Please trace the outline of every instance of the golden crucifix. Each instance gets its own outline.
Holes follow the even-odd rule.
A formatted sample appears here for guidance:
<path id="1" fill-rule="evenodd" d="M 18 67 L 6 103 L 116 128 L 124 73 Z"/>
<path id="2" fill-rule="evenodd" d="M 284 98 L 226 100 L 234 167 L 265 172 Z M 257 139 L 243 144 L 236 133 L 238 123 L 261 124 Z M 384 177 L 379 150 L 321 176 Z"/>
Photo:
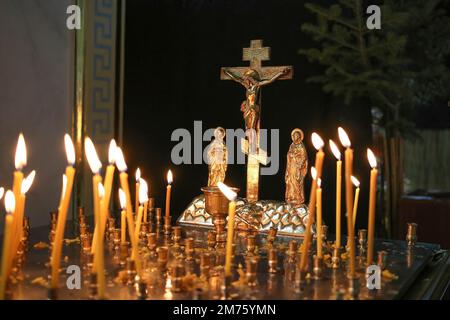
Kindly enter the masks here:
<path id="1" fill-rule="evenodd" d="M 251 40 L 250 47 L 243 49 L 243 61 L 250 61 L 250 67 L 241 67 L 221 68 L 221 80 L 233 80 L 243 85 L 246 89 L 246 100 L 242 102 L 241 107 L 245 122 L 246 131 L 248 138 L 248 144 L 244 151 L 248 154 L 247 169 L 247 184 L 246 197 L 249 202 L 253 203 L 258 200 L 259 186 L 259 164 L 264 162 L 265 157 L 259 147 L 260 135 L 261 99 L 261 87 L 278 80 L 292 79 L 293 70 L 292 66 L 274 66 L 276 67 L 261 66 L 261 61 L 265 61 L 270 60 L 270 48 L 262 46 L 263 40 Z"/>

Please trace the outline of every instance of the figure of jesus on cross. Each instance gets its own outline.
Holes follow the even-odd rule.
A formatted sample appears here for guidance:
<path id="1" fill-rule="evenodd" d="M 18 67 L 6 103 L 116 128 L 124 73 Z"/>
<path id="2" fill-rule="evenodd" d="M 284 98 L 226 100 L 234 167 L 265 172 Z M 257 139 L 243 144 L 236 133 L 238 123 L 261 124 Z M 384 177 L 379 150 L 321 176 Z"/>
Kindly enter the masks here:
<path id="1" fill-rule="evenodd" d="M 261 87 L 278 80 L 292 79 L 293 70 L 291 66 L 267 67 L 261 66 L 261 61 L 265 61 L 270 60 L 270 47 L 262 47 L 262 40 L 252 40 L 249 48 L 243 48 L 243 61 L 250 61 L 250 67 L 243 67 L 221 68 L 221 80 L 233 80 L 243 85 L 246 90 L 246 100 L 242 102 L 241 107 L 243 114 L 248 142 L 243 151 L 248 154 L 247 169 L 247 183 L 246 198 L 252 204 L 258 200 L 259 188 L 259 164 L 265 162 L 264 150 L 260 150 L 259 145 L 261 109 Z"/>

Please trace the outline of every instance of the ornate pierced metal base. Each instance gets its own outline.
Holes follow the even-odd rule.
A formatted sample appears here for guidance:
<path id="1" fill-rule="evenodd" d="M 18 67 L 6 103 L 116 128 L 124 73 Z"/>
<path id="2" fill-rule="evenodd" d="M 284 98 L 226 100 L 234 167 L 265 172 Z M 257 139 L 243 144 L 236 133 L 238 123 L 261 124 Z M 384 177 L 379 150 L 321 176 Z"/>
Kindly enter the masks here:
<path id="1" fill-rule="evenodd" d="M 244 198 L 238 198 L 236 210 L 236 227 L 242 229 L 254 229 L 260 232 L 267 232 L 272 228 L 276 228 L 279 234 L 298 237 L 302 237 L 304 233 L 307 220 L 308 211 L 306 205 L 293 206 L 285 202 L 269 200 L 260 200 L 255 203 L 248 203 Z M 184 211 L 177 221 L 181 225 L 196 226 L 209 228 L 213 228 L 212 217 L 205 209 L 205 200 L 204 195 L 200 195 L 193 200 Z"/>

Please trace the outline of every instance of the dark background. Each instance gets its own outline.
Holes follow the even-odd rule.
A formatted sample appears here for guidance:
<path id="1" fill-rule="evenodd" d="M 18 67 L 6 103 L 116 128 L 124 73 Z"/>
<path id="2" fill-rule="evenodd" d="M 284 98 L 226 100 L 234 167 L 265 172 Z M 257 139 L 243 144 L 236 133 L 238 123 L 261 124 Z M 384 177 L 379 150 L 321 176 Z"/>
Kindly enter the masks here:
<path id="1" fill-rule="evenodd" d="M 157 206 L 163 206 L 165 197 L 165 176 L 169 167 L 174 173 L 172 212 L 173 219 L 177 218 L 192 199 L 207 182 L 207 165 L 172 165 L 170 157 L 172 148 L 178 143 L 170 140 L 172 132 L 178 128 L 186 128 L 193 134 L 194 119 L 203 121 L 203 130 L 219 126 L 226 128 L 240 128 L 244 127 L 240 105 L 245 96 L 245 91 L 241 86 L 231 81 L 220 81 L 219 76 L 220 66 L 247 66 L 248 62 L 242 62 L 242 47 L 248 47 L 251 39 L 264 39 L 264 45 L 272 47 L 271 60 L 262 65 L 294 65 L 294 79 L 275 83 L 263 89 L 261 128 L 280 128 L 280 170 L 276 176 L 262 176 L 260 183 L 260 199 L 284 199 L 285 186 L 284 175 L 287 151 L 291 142 L 290 135 L 291 130 L 298 127 L 304 130 L 310 165 L 314 160 L 314 151 L 310 138 L 312 132 L 317 131 L 326 143 L 326 154 L 323 177 L 324 187 L 324 218 L 333 233 L 335 218 L 335 160 L 328 148 L 328 138 L 338 142 L 337 127 L 342 125 L 348 131 L 355 150 L 355 163 L 354 174 L 361 180 L 362 186 L 357 225 L 365 228 L 367 219 L 368 181 L 369 168 L 366 158 L 366 148 L 371 145 L 370 106 L 363 102 L 352 108 L 345 105 L 340 101 L 322 92 L 320 86 L 306 82 L 307 77 L 323 72 L 319 65 L 310 63 L 296 52 L 301 48 L 315 47 L 311 38 L 300 30 L 301 23 L 315 18 L 304 8 L 304 1 L 294 0 L 277 1 L 235 0 L 187 1 L 164 0 L 142 1 L 127 1 L 126 14 L 125 108 L 124 121 L 124 143 L 128 165 L 133 176 L 138 165 L 141 169 L 150 186 L 150 194 L 156 198 Z M 240 196 L 245 196 L 245 165 L 229 165 L 226 183 L 241 188 Z M 308 198 L 310 184 L 309 178 L 305 190 Z"/>

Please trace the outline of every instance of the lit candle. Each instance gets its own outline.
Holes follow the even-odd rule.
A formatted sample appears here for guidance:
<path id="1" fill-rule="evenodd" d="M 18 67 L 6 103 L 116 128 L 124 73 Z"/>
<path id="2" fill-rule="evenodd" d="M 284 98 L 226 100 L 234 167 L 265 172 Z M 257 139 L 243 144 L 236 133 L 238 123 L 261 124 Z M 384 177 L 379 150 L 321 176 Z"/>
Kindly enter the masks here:
<path id="1" fill-rule="evenodd" d="M 368 240 L 367 261 L 367 265 L 371 265 L 373 262 L 374 238 L 375 218 L 376 201 L 377 177 L 377 164 L 376 157 L 370 149 L 367 149 L 367 155 L 369 163 L 371 167 L 370 180 L 369 205 L 368 230 Z"/>
<path id="2" fill-rule="evenodd" d="M 228 208 L 228 215 L 227 238 L 226 246 L 225 269 L 225 274 L 228 278 L 232 276 L 231 270 L 232 258 L 232 250 L 234 231 L 234 223 L 236 204 L 235 200 L 237 196 L 237 194 L 227 186 L 219 181 L 218 186 L 222 193 L 230 200 Z"/>
<path id="3" fill-rule="evenodd" d="M 137 218 L 136 222 L 135 235 L 136 242 L 139 243 L 139 236 L 142 220 L 143 213 L 144 207 L 143 209 L 144 203 L 148 202 L 148 186 L 145 180 L 141 178 L 139 184 L 140 184 L 139 195 L 139 202 L 140 204 L 138 208 Z"/>
<path id="4" fill-rule="evenodd" d="M 139 192 L 140 186 L 141 172 L 139 168 L 137 168 L 135 175 L 136 180 L 135 191 L 135 213 L 136 215 L 138 210 L 139 204 Z"/>
<path id="5" fill-rule="evenodd" d="M 13 176 L 13 191 L 15 199 L 15 209 L 12 230 L 11 250 L 12 258 L 13 259 L 17 251 L 17 247 L 20 240 L 19 237 L 21 225 L 19 219 L 19 214 L 15 214 L 20 208 L 20 202 L 21 188 L 23 179 L 23 175 L 22 171 L 23 167 L 27 164 L 27 153 L 26 146 L 23 134 L 21 133 L 19 136 L 16 149 L 15 158 L 15 167 L 16 169 Z"/>
<path id="6" fill-rule="evenodd" d="M 302 251 L 300 262 L 300 271 L 304 272 L 306 271 L 307 263 L 307 253 L 309 252 L 309 248 L 311 244 L 312 238 L 312 226 L 314 222 L 314 210 L 313 212 L 309 211 L 307 223 L 303 242 Z M 317 171 L 315 167 L 311 167 L 311 176 L 313 180 L 312 185 L 316 185 L 317 187 Z M 309 207 L 311 210 L 311 205 Z M 316 189 L 315 187 L 314 190 Z"/>
<path id="7" fill-rule="evenodd" d="M 339 138 L 342 145 L 346 148 L 345 153 L 345 172 L 346 194 L 346 202 L 347 222 L 347 226 L 348 246 L 350 251 L 349 264 L 349 271 L 348 275 L 351 279 L 355 277 L 355 247 L 354 230 L 352 214 L 353 214 L 353 187 L 351 179 L 353 167 L 353 151 L 351 148 L 351 143 L 349 138 L 347 134 L 343 128 L 339 127 L 338 130 Z"/>
<path id="8" fill-rule="evenodd" d="M 321 180 L 320 177 L 317 181 L 316 197 L 317 219 L 316 229 L 317 231 L 317 255 L 320 259 L 321 258 L 323 257 L 322 250 L 322 195 Z"/>
<path id="9" fill-rule="evenodd" d="M 103 208 L 100 209 L 105 211 L 105 215 L 102 215 L 101 227 L 101 237 L 103 238 L 105 233 L 107 216 L 109 216 L 109 209 L 111 194 L 113 180 L 114 176 L 115 166 L 115 156 L 116 152 L 115 150 L 117 146 L 115 141 L 113 138 L 110 142 L 108 156 L 109 164 L 107 167 L 105 176 L 104 185 L 105 194 L 102 203 Z"/>
<path id="10" fill-rule="evenodd" d="M 351 180 L 352 173 L 353 167 L 353 151 L 351 148 L 351 143 L 349 138 L 347 134 L 343 128 L 339 127 L 338 130 L 339 138 L 342 145 L 346 148 L 345 153 L 345 169 L 346 203 L 346 208 L 347 216 L 351 216 L 353 212 L 352 208 L 353 202 L 353 188 Z"/>
<path id="11" fill-rule="evenodd" d="M 92 241 L 91 252 L 93 254 L 95 253 L 98 240 L 99 236 L 101 236 L 101 230 L 100 207 L 100 201 L 98 191 L 99 186 L 98 185 L 102 182 L 102 178 L 100 174 L 100 170 L 102 166 L 97 153 L 94 145 L 92 141 L 89 137 L 86 137 L 84 142 L 85 150 L 86 157 L 90 168 L 93 174 L 92 181 L 92 189 L 93 195 L 92 199 L 94 208 L 95 226 L 94 233 Z M 95 259 L 94 262 L 95 265 Z"/>
<path id="12" fill-rule="evenodd" d="M 18 239 L 16 244 L 15 245 L 15 250 L 17 250 L 17 248 L 23 236 L 23 221 L 25 209 L 26 195 L 26 194 L 29 190 L 30 189 L 35 177 L 36 173 L 34 169 L 22 182 L 21 188 L 21 192 L 18 205 L 20 207 L 16 210 L 17 214 L 16 219 L 18 219 Z"/>
<path id="13" fill-rule="evenodd" d="M 103 238 L 100 231 L 97 234 L 97 244 L 96 249 L 94 253 L 94 267 L 96 271 L 97 275 L 98 299 L 105 299 L 105 284 L 104 261 L 104 243 Z M 96 225 L 100 227 L 104 216 L 106 220 L 107 213 L 106 208 L 103 204 L 105 193 L 105 189 L 100 181 L 98 184 L 98 196 L 99 206 L 101 209 L 99 215 L 95 217 Z"/>
<path id="14" fill-rule="evenodd" d="M 342 175 L 342 168 L 341 153 L 335 143 L 331 139 L 329 142 L 330 148 L 333 154 L 336 158 L 336 202 L 336 236 L 335 247 L 340 249 L 341 245 L 341 197 Z"/>
<path id="15" fill-rule="evenodd" d="M 59 271 L 61 260 L 62 248 L 66 219 L 69 206 L 75 172 L 73 166 L 75 163 L 75 151 L 72 140 L 67 133 L 64 138 L 68 165 L 66 168 L 65 175 L 67 177 L 65 186 L 63 186 L 63 193 L 62 200 L 60 204 L 55 235 L 52 249 L 51 268 L 52 266 L 51 288 L 55 289 L 58 287 L 59 277 Z"/>
<path id="16" fill-rule="evenodd" d="M 171 185 L 173 181 L 173 175 L 171 171 L 170 169 L 167 174 L 167 181 L 168 183 L 166 191 L 166 195 L 165 220 L 167 224 L 167 221 L 170 221 L 170 208 L 171 190 L 172 186 Z"/>
<path id="17" fill-rule="evenodd" d="M 3 245 L 1 265 L 0 274 L 0 300 L 4 300 L 5 296 L 6 285 L 9 277 L 9 267 L 11 256 L 11 247 L 13 220 L 13 214 L 15 210 L 15 201 L 14 194 L 11 190 L 7 190 L 5 197 L 5 204 L 6 212 L 3 239 Z M 3 196 L 4 189 L 1 187 L 1 196 Z"/>
<path id="18" fill-rule="evenodd" d="M 360 183 L 358 179 L 356 177 L 352 176 L 351 179 L 353 184 L 356 188 L 355 196 L 354 200 L 353 209 L 353 228 L 355 228 L 355 225 L 357 213 L 358 204 L 360 191 Z"/>
<path id="19" fill-rule="evenodd" d="M 147 223 L 148 221 L 148 206 L 149 200 L 147 200 L 144 204 L 144 211 L 143 209 L 144 213 L 143 218 L 144 223 Z"/>
<path id="20" fill-rule="evenodd" d="M 121 209 L 121 242 L 123 245 L 126 241 L 126 196 L 124 191 L 120 188 L 119 189 L 119 198 Z"/>
<path id="21" fill-rule="evenodd" d="M 125 193 L 126 203 L 126 211 L 128 230 L 129 237 L 132 245 L 132 257 L 135 261 L 136 270 L 138 275 L 141 275 L 141 265 L 140 260 L 138 257 L 138 245 L 135 240 L 134 236 L 135 232 L 134 220 L 132 212 L 132 204 L 131 200 L 128 180 L 127 167 L 121 148 L 117 146 L 116 151 L 116 165 L 120 173 L 120 181 L 121 187 Z"/>

